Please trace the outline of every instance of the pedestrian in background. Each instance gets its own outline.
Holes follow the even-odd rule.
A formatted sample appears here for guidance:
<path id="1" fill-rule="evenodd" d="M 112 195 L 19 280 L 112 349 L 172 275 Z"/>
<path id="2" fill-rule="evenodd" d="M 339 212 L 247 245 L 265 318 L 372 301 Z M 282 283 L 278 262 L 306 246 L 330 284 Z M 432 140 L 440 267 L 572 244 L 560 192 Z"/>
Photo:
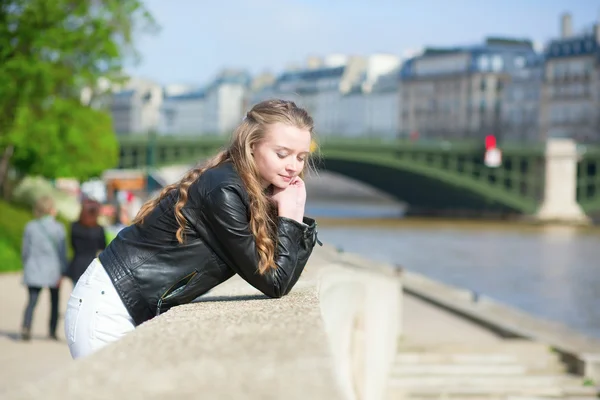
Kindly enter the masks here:
<path id="1" fill-rule="evenodd" d="M 88 266 L 100 252 L 106 248 L 106 233 L 103 227 L 98 223 L 98 219 L 100 211 L 100 205 L 97 201 L 85 198 L 82 202 L 80 215 L 78 221 L 73 222 L 71 226 L 70 240 L 73 251 L 73 258 L 68 267 L 66 275 L 72 280 L 74 287 L 77 282 Z"/>
<path id="2" fill-rule="evenodd" d="M 31 337 L 31 329 L 33 314 L 42 288 L 49 288 L 51 299 L 51 314 L 49 324 L 49 338 L 57 340 L 56 330 L 58 321 L 59 299 L 59 289 L 62 277 L 66 271 L 67 264 L 66 233 L 63 225 L 55 219 L 56 211 L 53 199 L 47 195 L 37 199 L 34 209 L 36 218 L 28 223 L 25 228 L 22 243 L 23 282 L 27 287 L 29 295 L 22 326 L 22 340 L 28 341 Z"/>

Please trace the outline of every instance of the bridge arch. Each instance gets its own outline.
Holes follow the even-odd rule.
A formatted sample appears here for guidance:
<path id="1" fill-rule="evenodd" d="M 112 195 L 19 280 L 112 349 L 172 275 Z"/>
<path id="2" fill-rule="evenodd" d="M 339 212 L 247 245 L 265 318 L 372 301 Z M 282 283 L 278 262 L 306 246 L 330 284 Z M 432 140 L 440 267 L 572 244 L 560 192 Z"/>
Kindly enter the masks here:
<path id="1" fill-rule="evenodd" d="M 413 209 L 432 210 L 496 211 L 506 213 L 519 213 L 530 214 L 536 211 L 537 205 L 528 199 L 520 198 L 498 186 L 489 184 L 461 174 L 455 171 L 448 171 L 433 167 L 409 160 L 386 157 L 380 157 L 371 153 L 364 154 L 340 155 L 332 154 L 328 152 L 317 163 L 319 170 L 325 170 L 343 175 L 369 185 L 406 203 Z"/>

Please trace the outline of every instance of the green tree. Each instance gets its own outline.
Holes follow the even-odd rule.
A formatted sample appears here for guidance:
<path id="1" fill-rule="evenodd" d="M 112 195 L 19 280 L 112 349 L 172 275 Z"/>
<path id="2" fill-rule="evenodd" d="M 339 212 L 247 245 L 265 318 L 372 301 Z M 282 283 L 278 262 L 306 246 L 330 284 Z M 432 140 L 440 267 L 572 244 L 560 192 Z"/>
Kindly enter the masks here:
<path id="1" fill-rule="evenodd" d="M 156 24 L 140 0 L 0 0 L 0 186 L 4 180 L 9 167 L 13 165 L 21 174 L 39 174 L 49 178 L 67 176 L 83 179 L 98 175 L 105 169 L 116 166 L 118 157 L 118 145 L 112 127 L 111 119 L 103 101 L 112 85 L 124 82 L 124 63 L 138 59 L 133 44 L 137 34 L 156 30 Z"/>

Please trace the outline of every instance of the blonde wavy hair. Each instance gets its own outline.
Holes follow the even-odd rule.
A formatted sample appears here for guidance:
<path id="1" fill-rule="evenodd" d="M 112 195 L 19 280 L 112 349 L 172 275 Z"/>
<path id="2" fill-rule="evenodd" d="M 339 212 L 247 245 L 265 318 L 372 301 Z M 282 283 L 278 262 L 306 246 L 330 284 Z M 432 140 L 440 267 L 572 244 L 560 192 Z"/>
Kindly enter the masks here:
<path id="1" fill-rule="evenodd" d="M 276 99 L 264 101 L 257 104 L 248 112 L 240 125 L 234 130 L 231 142 L 228 147 L 206 162 L 202 166 L 198 166 L 189 171 L 179 182 L 166 186 L 157 197 L 146 202 L 142 207 L 133 221 L 134 224 L 141 224 L 146 216 L 166 197 L 176 190 L 178 199 L 174 208 L 174 214 L 179 226 L 175 236 L 179 243 L 183 243 L 186 223 L 182 210 L 188 199 L 188 189 L 205 171 L 218 166 L 226 162 L 231 161 L 242 180 L 248 193 L 250 201 L 250 228 L 255 237 L 256 247 L 259 257 L 258 272 L 263 274 L 278 267 L 274 262 L 276 242 L 276 210 L 269 198 L 261 186 L 261 180 L 252 153 L 252 148 L 264 138 L 269 127 L 277 122 L 309 131 L 313 138 L 314 121 L 305 109 L 298 107 L 294 102 Z M 305 170 L 309 165 L 311 160 L 305 164 Z M 305 176 L 303 170 L 299 177 Z"/>

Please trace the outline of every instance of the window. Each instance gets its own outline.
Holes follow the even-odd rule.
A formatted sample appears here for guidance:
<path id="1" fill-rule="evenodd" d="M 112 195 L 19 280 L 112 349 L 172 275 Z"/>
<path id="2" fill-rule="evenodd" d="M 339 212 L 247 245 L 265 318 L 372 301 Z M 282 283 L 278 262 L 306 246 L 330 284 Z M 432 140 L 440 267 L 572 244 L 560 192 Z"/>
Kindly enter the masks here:
<path id="1" fill-rule="evenodd" d="M 564 65 L 560 63 L 556 63 L 553 67 L 553 76 L 555 79 L 559 79 L 563 77 L 566 71 L 565 70 Z"/>
<path id="2" fill-rule="evenodd" d="M 515 67 L 519 68 L 523 68 L 525 65 L 525 58 L 522 56 L 518 56 L 514 59 L 514 63 Z"/>
<path id="3" fill-rule="evenodd" d="M 558 45 L 554 45 L 553 47 L 552 45 L 552 54 L 556 56 L 559 55 L 560 51 L 560 49 Z"/>
<path id="4" fill-rule="evenodd" d="M 583 71 L 585 76 L 589 76 L 592 72 L 594 69 L 594 61 L 592 60 L 586 60 L 584 64 L 583 65 Z"/>
<path id="5" fill-rule="evenodd" d="M 503 81 L 499 79 L 496 83 L 496 90 L 497 92 L 501 92 L 503 90 L 504 86 L 504 85 Z"/>
<path id="6" fill-rule="evenodd" d="M 492 61 L 492 70 L 496 72 L 498 72 L 502 70 L 503 68 L 503 60 L 501 56 L 499 55 L 494 55 Z"/>
<path id="7" fill-rule="evenodd" d="M 593 44 L 592 40 L 588 39 L 585 44 L 586 50 L 591 51 L 593 48 Z"/>
<path id="8" fill-rule="evenodd" d="M 480 70 L 483 71 L 487 71 L 489 68 L 489 60 L 487 56 L 480 56 L 478 60 L 478 65 Z"/>
<path id="9" fill-rule="evenodd" d="M 519 101 L 523 99 L 524 97 L 523 93 L 523 89 L 520 87 L 515 87 L 513 90 L 513 98 L 515 101 Z"/>
<path id="10" fill-rule="evenodd" d="M 511 115 L 512 113 L 511 117 L 512 121 L 516 124 L 520 124 L 522 121 L 522 115 L 521 111 L 517 109 L 513 109 Z"/>

